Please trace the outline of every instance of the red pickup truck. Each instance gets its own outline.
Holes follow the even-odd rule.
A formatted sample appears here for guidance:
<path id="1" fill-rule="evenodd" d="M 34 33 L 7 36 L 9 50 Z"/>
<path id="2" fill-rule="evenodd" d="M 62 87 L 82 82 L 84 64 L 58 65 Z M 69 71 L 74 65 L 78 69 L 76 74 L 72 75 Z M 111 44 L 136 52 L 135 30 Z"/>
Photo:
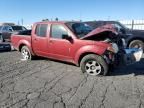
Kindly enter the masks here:
<path id="1" fill-rule="evenodd" d="M 82 72 L 86 72 L 90 75 L 106 75 L 109 70 L 109 66 L 113 64 L 118 64 L 125 56 L 123 55 L 128 55 L 127 52 L 130 55 L 136 55 L 136 58 L 132 59 L 131 60 L 131 56 L 126 56 L 130 62 L 135 59 L 135 60 L 139 61 L 142 55 L 142 50 L 124 50 L 124 40 L 119 36 L 117 32 L 108 25 L 92 30 L 92 28 L 86 24 L 81 22 L 60 22 L 56 21 L 58 22 L 39 22 L 34 24 L 33 27 L 32 31 L 23 31 L 16 35 L 16 34 L 11 36 L 11 41 L 14 48 L 21 52 L 21 54 L 23 58 L 23 60 L 29 60 L 33 59 L 34 56 L 40 56 L 53 59 L 72 63 L 76 65 L 81 67 Z"/>

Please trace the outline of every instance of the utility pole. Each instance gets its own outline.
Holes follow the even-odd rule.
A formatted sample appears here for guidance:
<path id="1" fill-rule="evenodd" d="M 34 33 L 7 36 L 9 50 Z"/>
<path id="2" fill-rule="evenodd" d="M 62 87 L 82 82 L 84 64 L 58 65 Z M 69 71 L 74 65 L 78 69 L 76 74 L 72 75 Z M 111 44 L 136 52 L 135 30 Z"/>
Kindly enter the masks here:
<path id="1" fill-rule="evenodd" d="M 19 20 L 18 21 L 18 25 L 20 25 Z"/>
<path id="2" fill-rule="evenodd" d="M 21 24 L 23 25 L 23 17 L 21 20 Z"/>
<path id="3" fill-rule="evenodd" d="M 132 31 L 134 27 L 134 20 L 132 20 Z"/>
<path id="4" fill-rule="evenodd" d="M 79 20 L 82 21 L 82 12 L 80 12 Z"/>

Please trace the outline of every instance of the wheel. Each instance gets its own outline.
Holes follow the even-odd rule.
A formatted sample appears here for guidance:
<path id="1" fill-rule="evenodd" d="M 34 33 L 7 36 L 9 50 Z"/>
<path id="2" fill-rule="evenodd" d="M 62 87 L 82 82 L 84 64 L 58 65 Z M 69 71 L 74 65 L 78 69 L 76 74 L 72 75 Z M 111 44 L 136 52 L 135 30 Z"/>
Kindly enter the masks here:
<path id="1" fill-rule="evenodd" d="M 129 48 L 135 48 L 144 49 L 144 45 L 143 41 L 139 40 L 133 40 L 131 43 L 130 41 Z"/>
<path id="2" fill-rule="evenodd" d="M 86 74 L 96 76 L 101 75 L 105 75 L 103 76 L 107 75 L 108 71 L 108 65 L 102 57 L 94 54 L 88 54 L 90 55 L 85 55 L 87 56 L 83 57 L 80 63 L 80 66 L 83 73 L 88 73 Z"/>
<path id="3" fill-rule="evenodd" d="M 21 54 L 23 62 L 24 61 L 31 60 L 32 59 L 32 55 L 28 47 L 27 46 L 23 46 L 21 50 Z"/>

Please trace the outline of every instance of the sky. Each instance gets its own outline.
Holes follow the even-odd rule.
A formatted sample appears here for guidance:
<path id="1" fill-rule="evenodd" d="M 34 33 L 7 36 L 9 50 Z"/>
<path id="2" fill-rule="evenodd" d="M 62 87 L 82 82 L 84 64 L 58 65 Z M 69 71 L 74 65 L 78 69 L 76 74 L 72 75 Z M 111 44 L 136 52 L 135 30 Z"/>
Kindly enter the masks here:
<path id="1" fill-rule="evenodd" d="M 49 20 L 53 19 L 53 20 L 57 17 L 61 20 L 80 20 L 84 21 L 99 20 L 123 20 L 140 19 L 144 19 L 144 0 L 0 0 L 0 22 L 13 22 L 17 24 L 19 22 L 20 24 L 23 18 L 23 24 L 31 24 L 35 22 L 41 21 L 43 19 L 49 19 Z"/>

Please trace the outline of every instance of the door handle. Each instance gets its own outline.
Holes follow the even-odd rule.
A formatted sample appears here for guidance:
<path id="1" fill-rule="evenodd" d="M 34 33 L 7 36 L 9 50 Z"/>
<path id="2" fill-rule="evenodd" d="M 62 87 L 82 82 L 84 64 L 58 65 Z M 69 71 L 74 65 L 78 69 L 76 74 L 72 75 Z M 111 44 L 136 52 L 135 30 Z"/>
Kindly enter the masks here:
<path id="1" fill-rule="evenodd" d="M 35 41 L 38 41 L 36 40 L 38 39 L 34 38 Z"/>
<path id="2" fill-rule="evenodd" d="M 54 41 L 52 40 L 48 41 L 51 43 L 54 43 Z"/>

